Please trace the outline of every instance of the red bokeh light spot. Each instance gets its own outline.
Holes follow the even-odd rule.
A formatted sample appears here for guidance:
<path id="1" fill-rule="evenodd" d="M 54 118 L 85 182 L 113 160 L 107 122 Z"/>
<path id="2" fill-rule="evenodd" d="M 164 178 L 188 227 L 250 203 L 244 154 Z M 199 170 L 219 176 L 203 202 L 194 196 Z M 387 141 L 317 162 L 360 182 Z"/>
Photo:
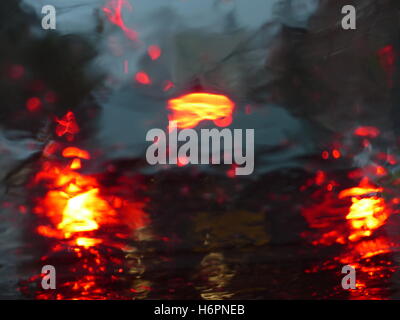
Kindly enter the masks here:
<path id="1" fill-rule="evenodd" d="M 327 151 L 323 151 L 322 154 L 322 159 L 326 160 L 329 159 L 329 152 Z"/>
<path id="2" fill-rule="evenodd" d="M 26 103 L 26 108 L 29 110 L 27 111 L 34 112 L 40 110 L 42 104 L 40 99 L 36 97 L 32 97 L 28 99 Z"/>
<path id="3" fill-rule="evenodd" d="M 378 128 L 370 126 L 364 126 L 357 128 L 354 132 L 354 134 L 358 136 L 363 137 L 375 138 L 380 135 L 380 131 Z"/>
<path id="4" fill-rule="evenodd" d="M 138 72 L 135 76 L 135 80 L 140 83 L 146 85 L 147 85 L 151 84 L 151 80 L 149 76 L 146 73 L 141 71 L 142 72 Z"/>
<path id="5" fill-rule="evenodd" d="M 341 156 L 341 152 L 339 150 L 335 149 L 332 151 L 332 155 L 334 159 L 339 159 Z"/>
<path id="6" fill-rule="evenodd" d="M 150 45 L 148 49 L 148 53 L 151 59 L 154 60 L 158 59 L 159 58 L 161 54 L 161 50 L 158 46 L 154 45 Z"/>

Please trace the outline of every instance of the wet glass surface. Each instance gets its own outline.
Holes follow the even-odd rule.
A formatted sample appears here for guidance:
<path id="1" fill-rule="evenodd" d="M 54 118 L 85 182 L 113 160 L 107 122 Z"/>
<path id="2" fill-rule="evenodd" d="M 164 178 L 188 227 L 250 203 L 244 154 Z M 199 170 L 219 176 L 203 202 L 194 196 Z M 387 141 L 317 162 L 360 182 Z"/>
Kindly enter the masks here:
<path id="1" fill-rule="evenodd" d="M 379 16 L 372 5 L 360 21 L 360 40 L 355 40 L 328 26 L 339 18 L 335 5 L 323 6 L 316 1 L 299 1 L 293 9 L 285 8 L 286 1 L 255 2 L 250 5 L 244 1 L 206 1 L 200 5 L 188 1 L 175 1 L 168 5 L 130 0 L 97 1 L 58 1 L 58 30 L 46 31 L 40 28 L 41 1 L 24 0 L 0 5 L 1 37 L 5 50 L 0 56 L 3 74 L 0 80 L 4 103 L 0 116 L 0 162 L 2 166 L 0 189 L 0 299 L 398 299 L 399 206 L 398 143 L 396 133 L 397 39 L 387 31 L 384 40 L 363 34 L 367 18 Z M 153 128 L 171 129 L 168 120 L 176 120 L 179 129 L 226 128 L 255 130 L 255 171 L 249 176 L 235 176 L 236 165 L 188 165 L 185 158 L 179 158 L 177 165 L 150 166 L 146 161 L 146 132 Z M 386 1 L 379 10 L 386 19 L 379 18 L 372 30 L 379 33 L 396 28 L 392 15 L 399 9 L 393 1 Z M 41 268 L 53 264 L 57 273 L 57 290 L 43 290 Z M 357 289 L 344 290 L 341 283 L 345 264 L 357 269 Z"/>

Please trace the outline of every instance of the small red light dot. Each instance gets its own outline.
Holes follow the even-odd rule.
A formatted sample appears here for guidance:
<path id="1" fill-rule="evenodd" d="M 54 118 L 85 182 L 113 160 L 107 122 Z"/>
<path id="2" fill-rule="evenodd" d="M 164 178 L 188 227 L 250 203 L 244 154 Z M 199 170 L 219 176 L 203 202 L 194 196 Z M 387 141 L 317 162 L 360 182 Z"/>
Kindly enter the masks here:
<path id="1" fill-rule="evenodd" d="M 41 107 L 41 100 L 39 98 L 35 97 L 32 97 L 28 99 L 26 103 L 26 107 L 30 112 L 34 112 L 39 110 Z"/>
<path id="2" fill-rule="evenodd" d="M 322 153 L 322 157 L 325 161 L 326 160 L 329 158 L 329 152 L 327 151 L 323 151 Z"/>
<path id="3" fill-rule="evenodd" d="M 151 59 L 154 60 L 158 59 L 159 58 L 161 54 L 161 50 L 158 46 L 154 45 L 150 45 L 148 49 L 148 53 Z"/>
<path id="4" fill-rule="evenodd" d="M 135 76 L 135 80 L 140 83 L 146 85 L 151 84 L 151 80 L 149 76 L 144 72 L 138 72 Z"/>
<path id="5" fill-rule="evenodd" d="M 385 168 L 381 166 L 377 166 L 376 169 L 376 175 L 383 176 L 381 175 L 386 175 L 387 173 L 387 172 Z"/>
<path id="6" fill-rule="evenodd" d="M 332 154 L 333 158 L 337 159 L 341 157 L 341 155 L 340 151 L 335 149 L 335 150 L 332 151 Z"/>

